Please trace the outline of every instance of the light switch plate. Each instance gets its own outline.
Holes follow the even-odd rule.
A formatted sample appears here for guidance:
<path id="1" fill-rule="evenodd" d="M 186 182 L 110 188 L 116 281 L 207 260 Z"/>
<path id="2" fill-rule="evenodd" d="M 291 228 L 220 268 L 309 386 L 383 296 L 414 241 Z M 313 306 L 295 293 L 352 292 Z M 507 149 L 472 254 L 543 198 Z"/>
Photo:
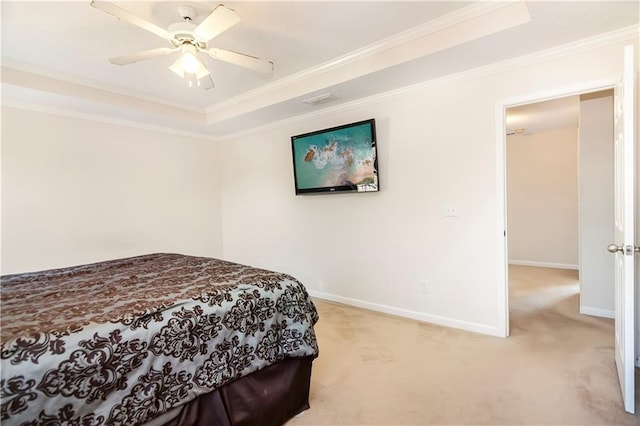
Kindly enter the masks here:
<path id="1" fill-rule="evenodd" d="M 458 217 L 459 213 L 457 204 L 449 203 L 445 205 L 445 210 L 444 208 L 445 214 L 444 212 L 445 217 Z"/>

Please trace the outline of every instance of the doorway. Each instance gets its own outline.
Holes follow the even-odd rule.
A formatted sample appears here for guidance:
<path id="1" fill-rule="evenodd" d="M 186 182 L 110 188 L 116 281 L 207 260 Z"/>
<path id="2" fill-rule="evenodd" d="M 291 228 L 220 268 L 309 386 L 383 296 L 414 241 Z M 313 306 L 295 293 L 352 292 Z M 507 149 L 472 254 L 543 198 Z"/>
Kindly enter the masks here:
<path id="1" fill-rule="evenodd" d="M 548 101 L 554 101 L 569 97 L 578 97 L 582 95 L 609 90 L 614 86 L 615 82 L 611 81 L 606 84 L 600 82 L 561 89 L 543 94 L 525 96 L 518 98 L 503 100 L 496 103 L 496 124 L 498 164 L 497 176 L 498 188 L 498 231 L 499 247 L 498 259 L 499 277 L 501 281 L 499 300 L 499 325 L 504 337 L 509 335 L 509 283 L 508 260 L 510 260 L 507 233 L 508 228 L 507 213 L 507 198 L 508 194 L 507 179 L 507 130 L 518 133 L 522 136 L 526 136 L 526 128 L 518 127 L 508 126 L 513 123 L 507 123 L 507 111 L 512 108 L 517 108 Z M 579 247 L 577 264 L 573 260 L 563 266 L 572 265 L 579 270 L 581 252 Z M 561 266 L 565 262 L 552 262 L 548 259 L 543 259 L 541 264 L 533 266 L 544 266 L 544 262 L 557 263 L 556 267 Z M 592 315 L 597 313 L 591 311 Z"/>
<path id="2" fill-rule="evenodd" d="M 579 188 L 578 184 L 580 96 L 576 95 L 506 109 L 507 121 L 506 142 L 507 222 L 508 264 L 577 270 L 579 263 L 579 226 L 578 222 Z"/>
<path id="3" fill-rule="evenodd" d="M 579 205 L 578 164 L 580 96 L 575 95 L 506 109 L 507 132 L 506 143 L 507 230 L 510 333 L 522 334 L 534 331 L 549 333 L 559 330 L 560 322 L 551 327 L 543 320 L 548 317 L 572 319 L 579 310 Z"/>

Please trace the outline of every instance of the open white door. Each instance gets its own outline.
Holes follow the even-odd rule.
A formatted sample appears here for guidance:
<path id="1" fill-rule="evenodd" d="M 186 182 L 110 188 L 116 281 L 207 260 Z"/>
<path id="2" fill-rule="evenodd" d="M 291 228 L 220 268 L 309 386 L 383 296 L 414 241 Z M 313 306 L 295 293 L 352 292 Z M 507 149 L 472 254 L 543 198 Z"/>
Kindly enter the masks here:
<path id="1" fill-rule="evenodd" d="M 634 319 L 635 307 L 634 276 L 634 223 L 635 219 L 634 204 L 635 185 L 634 178 L 635 110 L 634 112 L 635 82 L 634 55 L 633 46 L 626 46 L 624 52 L 624 67 L 623 78 L 615 90 L 615 116 L 614 120 L 615 138 L 614 154 L 615 158 L 615 242 L 607 248 L 615 254 L 615 358 L 625 409 L 628 413 L 635 413 L 634 379 L 635 325 Z"/>

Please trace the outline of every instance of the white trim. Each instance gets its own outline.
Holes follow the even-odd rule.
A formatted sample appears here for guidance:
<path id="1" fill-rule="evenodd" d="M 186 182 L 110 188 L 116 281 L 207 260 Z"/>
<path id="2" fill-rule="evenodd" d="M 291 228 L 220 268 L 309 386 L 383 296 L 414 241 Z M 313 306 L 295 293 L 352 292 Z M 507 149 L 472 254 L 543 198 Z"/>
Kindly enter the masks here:
<path id="1" fill-rule="evenodd" d="M 172 128 L 146 124 L 140 122 L 115 118 L 106 115 L 85 113 L 61 108 L 30 104 L 11 101 L 3 101 L 0 106 L 10 108 L 71 118 L 96 122 L 100 123 L 125 127 L 185 137 L 194 138 L 209 142 L 215 142 L 218 140 L 211 135 L 193 132 L 183 131 Z"/>
<path id="2" fill-rule="evenodd" d="M 127 110 L 137 110 L 174 118 L 187 123 L 205 124 L 205 114 L 171 106 L 165 103 L 144 100 L 134 96 L 129 96 L 106 90 L 98 89 L 85 85 L 81 85 L 63 80 L 32 73 L 3 65 L 1 69 L 2 75 L 2 83 L 9 85 L 70 98 L 75 98 L 93 103 L 97 102 L 110 105 Z"/>
<path id="3" fill-rule="evenodd" d="M 500 336 L 498 327 L 493 327 L 483 324 L 475 323 L 434 315 L 427 314 L 415 311 L 365 301 L 358 299 L 349 298 L 328 293 L 312 290 L 308 290 L 309 295 L 316 298 L 374 311 L 438 325 L 489 335 L 494 336 Z"/>
<path id="4" fill-rule="evenodd" d="M 282 78 L 224 101 L 208 106 L 206 110 L 212 123 L 215 118 L 215 114 L 244 103 L 249 102 L 256 98 L 268 96 L 322 75 L 332 71 L 339 70 L 348 65 L 353 64 L 365 58 L 375 55 L 386 54 L 391 50 L 450 27 L 472 20 L 514 5 L 521 5 L 527 13 L 527 22 L 531 21 L 526 4 L 521 0 L 511 0 L 506 2 L 480 2 L 455 11 L 430 21 L 355 50 L 326 62 Z"/>
<path id="5" fill-rule="evenodd" d="M 280 128 L 314 118 L 323 116 L 403 96 L 403 95 L 472 79 L 531 65 L 565 56 L 630 40 L 637 40 L 640 25 L 634 25 L 604 34 L 555 47 L 539 52 L 452 74 L 385 92 L 309 113 L 292 117 L 232 133 L 214 135 L 214 134 L 191 133 L 164 127 L 143 124 L 137 125 L 130 121 L 114 119 L 106 116 L 83 114 L 67 110 L 46 108 L 37 109 L 26 104 L 14 107 L 24 109 L 32 108 L 37 112 L 45 112 L 108 123 L 125 125 L 135 128 L 150 129 L 171 134 L 190 136 L 213 141 L 223 141 L 245 136 L 266 130 Z M 8 66 L 17 70 L 94 88 L 144 101 L 157 103 L 166 107 L 189 108 L 182 105 L 159 100 L 159 99 L 112 88 L 106 85 L 67 75 L 63 75 L 18 63 L 2 58 L 1 65 Z M 190 107 L 193 112 L 205 113 L 206 109 Z M 522 98 L 521 102 L 536 102 Z"/>
<path id="6" fill-rule="evenodd" d="M 576 264 L 568 264 L 547 262 L 531 261 L 510 259 L 508 261 L 508 265 L 514 265 L 527 266 L 547 268 L 575 270 L 579 270 L 579 266 Z"/>
<path id="7" fill-rule="evenodd" d="M 555 59 L 589 50 L 627 41 L 637 38 L 640 25 L 633 25 L 619 30 L 570 43 L 520 57 L 510 59 L 433 79 L 351 101 L 324 108 L 320 110 L 283 119 L 260 126 L 218 136 L 218 140 L 227 140 L 250 135 L 255 133 L 284 127 L 316 118 L 356 108 L 364 105 L 368 105 L 393 99 L 406 95 L 428 90 L 438 87 L 492 75 L 497 73 L 510 71 L 517 68 L 535 65 L 541 62 Z"/>
<path id="8" fill-rule="evenodd" d="M 507 213 L 506 196 L 506 127 L 506 106 L 496 101 L 495 110 L 496 159 L 496 210 L 497 214 L 496 221 L 496 234 L 497 262 L 496 267 L 498 272 L 497 279 L 498 328 L 500 332 L 500 337 L 508 337 L 510 333 L 509 314 L 509 305 L 508 266 L 506 261 L 508 250 L 508 240 L 506 236 L 507 225 L 506 218 Z"/>
<path id="9" fill-rule="evenodd" d="M 205 108 L 199 107 L 195 107 L 191 105 L 172 101 L 165 98 L 145 94 L 133 90 L 66 73 L 43 68 L 6 58 L 2 58 L 0 62 L 1 67 L 5 67 L 9 69 L 13 69 L 18 71 L 65 82 L 76 85 L 120 95 L 142 101 L 154 103 L 173 108 L 186 110 L 193 113 L 205 114 Z"/>
<path id="10" fill-rule="evenodd" d="M 613 319 L 615 318 L 615 312 L 611 310 L 606 310 L 598 308 L 584 307 L 581 306 L 579 311 L 580 313 L 581 314 L 598 317 Z"/>

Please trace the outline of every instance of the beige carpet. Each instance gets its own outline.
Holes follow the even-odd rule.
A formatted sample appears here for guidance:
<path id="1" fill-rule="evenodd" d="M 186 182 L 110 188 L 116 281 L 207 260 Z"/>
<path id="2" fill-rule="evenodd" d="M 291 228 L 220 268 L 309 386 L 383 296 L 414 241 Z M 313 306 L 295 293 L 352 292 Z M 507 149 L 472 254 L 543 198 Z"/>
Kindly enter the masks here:
<path id="1" fill-rule="evenodd" d="M 613 358 L 613 321 L 578 314 L 577 272 L 529 267 L 510 267 L 510 301 L 511 337 L 504 339 L 436 326 L 327 302 L 316 300 L 321 319 L 316 328 L 321 356 L 314 362 L 310 400 L 311 408 L 290 421 L 288 425 L 472 425 L 488 424 L 514 425 L 518 424 L 575 425 L 640 425 L 640 415 L 632 416 L 624 413 Z"/>

